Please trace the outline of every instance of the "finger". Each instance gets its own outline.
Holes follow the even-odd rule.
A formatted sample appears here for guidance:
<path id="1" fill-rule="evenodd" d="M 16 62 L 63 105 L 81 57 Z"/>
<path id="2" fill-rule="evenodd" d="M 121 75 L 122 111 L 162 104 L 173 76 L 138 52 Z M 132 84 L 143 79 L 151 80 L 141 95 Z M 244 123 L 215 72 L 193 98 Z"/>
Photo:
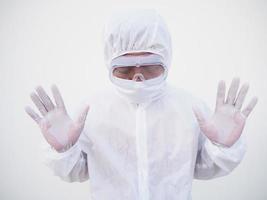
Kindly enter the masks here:
<path id="1" fill-rule="evenodd" d="M 237 93 L 239 86 L 240 79 L 238 78 L 234 78 L 231 83 L 231 85 L 229 89 L 227 98 L 226 103 L 229 104 L 234 104 L 234 103 Z"/>
<path id="2" fill-rule="evenodd" d="M 244 102 L 244 100 L 247 94 L 249 88 L 249 84 L 248 83 L 244 83 L 246 84 L 243 84 L 240 90 L 237 98 L 235 104 L 235 108 L 238 110 L 240 110 Z"/>
<path id="3" fill-rule="evenodd" d="M 56 85 L 52 85 L 51 88 L 53 96 L 57 106 L 60 108 L 62 108 L 66 113 L 66 111 L 63 99 L 59 91 L 59 90 Z"/>
<path id="4" fill-rule="evenodd" d="M 225 82 L 221 80 L 218 85 L 217 93 L 216 106 L 216 110 L 221 106 L 224 104 L 225 98 L 225 88 L 226 90 Z"/>
<path id="5" fill-rule="evenodd" d="M 41 86 L 37 86 L 39 87 L 36 87 L 36 90 L 45 107 L 47 111 L 53 110 L 55 106 L 54 105 L 50 98 L 45 91 Z"/>
<path id="6" fill-rule="evenodd" d="M 242 112 L 242 114 L 246 117 L 248 117 L 251 112 L 254 108 L 257 103 L 258 99 L 257 97 L 254 97 L 247 106 Z"/>
<path id="7" fill-rule="evenodd" d="M 38 125 L 41 120 L 41 118 L 31 107 L 27 106 L 26 105 L 25 110 L 30 117 L 31 117 Z"/>
<path id="8" fill-rule="evenodd" d="M 202 126 L 206 123 L 206 119 L 204 118 L 203 114 L 197 106 L 193 106 L 193 108 L 192 108 L 198 122 L 200 126 Z"/>
<path id="9" fill-rule="evenodd" d="M 42 115 L 45 116 L 47 113 L 47 111 L 45 107 L 38 96 L 37 95 L 36 93 L 32 92 L 30 95 L 31 98 L 34 103 Z"/>
<path id="10" fill-rule="evenodd" d="M 88 113 L 90 107 L 88 106 L 90 105 L 86 105 L 85 107 L 79 116 L 77 120 L 77 123 L 80 124 L 84 124 Z"/>

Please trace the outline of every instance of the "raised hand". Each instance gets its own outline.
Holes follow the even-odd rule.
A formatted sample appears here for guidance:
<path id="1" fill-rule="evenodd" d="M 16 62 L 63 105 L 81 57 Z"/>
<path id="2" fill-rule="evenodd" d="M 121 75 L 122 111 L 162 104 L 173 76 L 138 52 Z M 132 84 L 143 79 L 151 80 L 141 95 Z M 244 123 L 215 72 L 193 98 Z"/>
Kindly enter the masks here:
<path id="1" fill-rule="evenodd" d="M 238 139 L 242 133 L 247 118 L 255 106 L 257 102 L 257 98 L 255 97 L 251 100 L 247 106 L 241 111 L 242 106 L 249 88 L 249 84 L 243 84 L 239 92 L 238 91 L 240 82 L 239 78 L 233 78 L 232 82 L 228 92 L 227 99 L 225 99 L 225 91 L 226 89 L 224 81 L 220 81 L 218 85 L 216 105 L 215 111 L 211 118 L 207 119 L 204 117 L 199 108 L 195 107 L 194 106 L 193 110 L 197 119 L 201 130 L 212 142 L 220 144 L 229 147 L 233 145 Z"/>
<path id="2" fill-rule="evenodd" d="M 60 152 L 76 143 L 84 127 L 84 125 L 89 108 L 87 104 L 79 115 L 78 119 L 74 121 L 70 118 L 67 112 L 61 95 L 56 85 L 52 85 L 51 89 L 55 101 L 55 105 L 52 101 L 41 86 L 36 87 L 36 92 L 38 93 L 32 92 L 30 96 L 32 100 L 42 115 L 42 118 L 29 106 L 25 107 L 25 110 L 29 115 L 39 126 L 43 135 L 49 144 L 55 149 Z"/>

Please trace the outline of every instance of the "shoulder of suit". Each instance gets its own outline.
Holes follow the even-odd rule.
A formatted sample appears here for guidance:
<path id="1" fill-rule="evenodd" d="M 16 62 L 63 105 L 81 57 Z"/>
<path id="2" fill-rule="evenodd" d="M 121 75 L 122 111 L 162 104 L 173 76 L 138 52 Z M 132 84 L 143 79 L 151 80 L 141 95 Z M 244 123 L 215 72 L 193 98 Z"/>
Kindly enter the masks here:
<path id="1" fill-rule="evenodd" d="M 102 88 L 96 91 L 94 91 L 89 94 L 84 98 L 84 102 L 88 102 L 88 103 L 93 105 L 96 104 L 102 104 L 103 106 L 109 104 L 114 101 L 116 101 L 118 97 L 117 96 L 115 93 L 116 93 L 115 88 L 111 87 Z"/>
<path id="2" fill-rule="evenodd" d="M 165 97 L 165 103 L 173 108 L 177 107 L 178 108 L 190 109 L 190 111 L 193 107 L 197 107 L 204 113 L 211 113 L 211 111 L 209 107 L 204 100 L 203 100 L 199 97 L 194 95 L 188 91 L 184 89 L 180 88 L 172 87 L 174 86 L 169 86 L 167 90 L 167 94 Z"/>
<path id="3" fill-rule="evenodd" d="M 198 97 L 194 95 L 188 91 L 182 88 L 176 87 L 169 85 L 167 89 L 167 93 L 166 98 L 173 99 L 177 101 L 181 101 L 195 103 L 199 102 L 200 103 L 203 101 Z"/>

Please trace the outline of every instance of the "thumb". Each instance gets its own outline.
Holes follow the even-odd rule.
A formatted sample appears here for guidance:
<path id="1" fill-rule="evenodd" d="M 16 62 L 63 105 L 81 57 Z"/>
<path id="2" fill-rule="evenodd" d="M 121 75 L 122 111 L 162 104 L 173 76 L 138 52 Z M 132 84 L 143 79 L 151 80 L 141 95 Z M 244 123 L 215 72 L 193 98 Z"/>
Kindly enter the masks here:
<path id="1" fill-rule="evenodd" d="M 78 116 L 78 117 L 76 121 L 76 123 L 82 126 L 84 125 L 86 119 L 90 106 L 89 105 L 85 105 L 81 112 Z"/>
<path id="2" fill-rule="evenodd" d="M 68 139 L 69 141 L 72 145 L 75 144 L 80 136 L 81 132 L 82 133 L 84 126 L 88 111 L 89 111 L 89 105 L 86 105 L 82 110 L 80 114 L 79 114 L 77 118 L 74 122 L 75 123 L 74 130 L 73 128 L 71 132 L 70 130 L 70 135 L 67 137 L 69 137 Z"/>
<path id="3" fill-rule="evenodd" d="M 202 112 L 198 106 L 194 105 L 192 108 L 192 109 L 197 120 L 201 128 L 206 122 L 206 120 Z"/>

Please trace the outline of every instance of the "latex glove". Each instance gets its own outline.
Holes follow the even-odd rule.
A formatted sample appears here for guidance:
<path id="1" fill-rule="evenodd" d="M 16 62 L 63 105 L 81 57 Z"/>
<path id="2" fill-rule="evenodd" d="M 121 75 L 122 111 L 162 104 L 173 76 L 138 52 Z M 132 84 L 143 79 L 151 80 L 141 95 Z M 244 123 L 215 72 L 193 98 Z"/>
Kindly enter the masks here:
<path id="1" fill-rule="evenodd" d="M 55 149 L 59 152 L 65 151 L 66 150 L 76 143 L 84 127 L 84 125 L 89 108 L 87 104 L 79 115 L 78 119 L 74 121 L 70 118 L 67 112 L 61 95 L 56 85 L 52 85 L 51 89 L 55 101 L 55 105 L 40 85 L 36 89 L 37 94 L 33 91 L 30 96 L 32 100 L 42 115 L 44 117 L 40 117 L 30 106 L 25 107 L 25 110 L 29 115 L 39 126 L 43 135 L 48 143 Z"/>
<path id="2" fill-rule="evenodd" d="M 249 88 L 249 84 L 243 84 L 237 96 L 237 94 L 239 87 L 240 78 L 234 78 L 229 89 L 227 99 L 225 100 L 225 81 L 220 81 L 218 85 L 216 107 L 214 114 L 208 119 L 205 118 L 203 114 L 198 107 L 193 107 L 193 110 L 198 121 L 201 130 L 213 143 L 222 145 L 228 147 L 232 146 L 238 139 L 242 133 L 247 118 L 255 106 L 257 102 L 257 97 L 252 98 L 252 99 L 245 109 L 241 110 L 242 105 L 244 101 Z"/>

